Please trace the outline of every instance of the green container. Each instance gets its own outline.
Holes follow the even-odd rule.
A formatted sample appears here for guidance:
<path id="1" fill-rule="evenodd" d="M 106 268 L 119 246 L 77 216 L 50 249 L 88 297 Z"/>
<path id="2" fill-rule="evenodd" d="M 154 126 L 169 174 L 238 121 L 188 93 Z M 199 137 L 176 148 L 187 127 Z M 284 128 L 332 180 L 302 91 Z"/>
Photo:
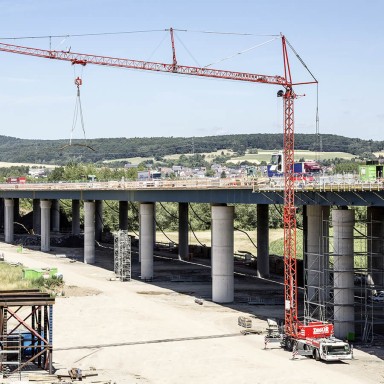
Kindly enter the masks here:
<path id="1" fill-rule="evenodd" d="M 347 340 L 350 342 L 355 341 L 355 333 L 353 332 L 349 332 L 347 335 Z"/>
<path id="2" fill-rule="evenodd" d="M 55 276 L 54 275 L 58 272 L 57 268 L 43 269 L 36 269 L 26 268 L 24 269 L 23 270 L 23 278 L 26 279 L 34 280 L 39 278 L 45 275 L 49 275 L 49 277 Z"/>

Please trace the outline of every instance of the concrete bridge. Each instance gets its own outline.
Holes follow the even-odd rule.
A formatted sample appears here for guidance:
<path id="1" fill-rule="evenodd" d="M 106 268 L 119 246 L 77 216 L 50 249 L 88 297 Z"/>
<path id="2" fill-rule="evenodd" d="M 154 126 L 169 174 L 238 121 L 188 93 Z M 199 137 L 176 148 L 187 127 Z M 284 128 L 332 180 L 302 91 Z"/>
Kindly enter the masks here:
<path id="1" fill-rule="evenodd" d="M 283 187 L 267 181 L 218 179 L 192 179 L 194 180 L 125 182 L 120 181 L 77 183 L 0 184 L 0 218 L 3 222 L 6 243 L 14 242 L 14 216 L 18 214 L 19 198 L 33 199 L 33 227 L 36 233 L 41 233 L 41 250 L 46 252 L 50 250 L 51 231 L 60 232 L 59 206 L 61 198 L 72 200 L 72 234 L 80 235 L 80 201 L 84 201 L 84 263 L 95 263 L 95 240 L 100 240 L 102 231 L 103 201 L 110 200 L 119 201 L 119 229 L 128 230 L 128 202 L 140 202 L 139 214 L 141 278 L 145 280 L 153 278 L 155 202 L 175 202 L 179 204 L 179 257 L 186 260 L 189 254 L 188 233 L 188 203 L 211 203 L 212 239 L 211 261 L 212 269 L 212 301 L 219 303 L 228 303 L 234 301 L 234 276 L 233 272 L 234 238 L 233 233 L 236 204 L 252 204 L 256 205 L 257 223 L 257 272 L 260 277 L 269 277 L 269 246 L 268 209 L 270 204 L 283 204 Z M 295 197 L 297 206 L 303 206 L 305 283 L 306 295 L 306 319 L 327 318 L 327 307 L 324 303 L 332 301 L 332 320 L 335 324 L 335 333 L 339 338 L 356 332 L 356 316 L 368 318 L 363 308 L 374 293 L 384 288 L 384 189 L 382 183 L 348 183 L 297 184 Z M 353 206 L 365 206 L 367 211 L 364 236 L 365 247 L 364 256 L 366 263 L 359 271 L 359 277 L 364 279 L 363 301 L 358 305 L 360 313 L 356 315 L 356 276 L 354 242 L 355 213 Z M 359 329 L 369 326 L 373 329 L 374 317 L 382 318 L 384 314 L 379 314 L 374 307 L 366 324 L 359 324 Z M 333 227 L 333 239 L 330 250 L 329 224 L 331 220 Z"/>

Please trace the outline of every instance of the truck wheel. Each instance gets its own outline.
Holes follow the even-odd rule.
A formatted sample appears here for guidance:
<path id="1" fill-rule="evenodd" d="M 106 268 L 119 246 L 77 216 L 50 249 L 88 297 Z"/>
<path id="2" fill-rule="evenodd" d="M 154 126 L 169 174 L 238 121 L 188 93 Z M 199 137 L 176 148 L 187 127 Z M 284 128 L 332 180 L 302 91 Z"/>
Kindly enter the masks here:
<path id="1" fill-rule="evenodd" d="M 291 352 L 293 349 L 293 342 L 291 338 L 287 338 L 286 341 L 286 350 Z"/>
<path id="2" fill-rule="evenodd" d="M 316 361 L 319 361 L 320 359 L 320 354 L 318 349 L 316 348 L 314 351 L 314 356 Z"/>

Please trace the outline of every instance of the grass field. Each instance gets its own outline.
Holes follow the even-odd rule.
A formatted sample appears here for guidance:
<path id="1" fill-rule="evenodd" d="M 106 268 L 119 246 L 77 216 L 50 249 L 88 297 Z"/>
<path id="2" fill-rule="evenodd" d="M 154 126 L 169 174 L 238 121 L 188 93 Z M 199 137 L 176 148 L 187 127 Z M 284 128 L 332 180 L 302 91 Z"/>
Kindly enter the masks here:
<path id="1" fill-rule="evenodd" d="M 28 289 L 37 288 L 42 291 L 47 292 L 54 295 L 56 290 L 60 290 L 64 283 L 61 277 L 51 276 L 53 277 L 46 278 L 42 276 L 36 279 L 31 280 L 23 278 L 23 269 L 26 266 L 20 265 L 16 265 L 10 264 L 6 262 L 0 262 L 0 290 L 24 290 Z"/>
<path id="2" fill-rule="evenodd" d="M 349 153 L 341 152 L 314 152 L 306 150 L 295 150 L 295 160 L 298 161 L 302 158 L 306 160 L 321 160 L 337 158 L 350 159 L 356 156 Z M 269 162 L 273 153 L 276 153 L 276 150 L 263 150 L 259 149 L 257 154 L 251 154 L 247 153 L 243 156 L 238 157 L 234 157 L 226 162 L 238 163 L 245 161 L 260 163 L 261 161 Z M 154 157 L 136 157 L 132 158 L 124 158 L 104 161 L 104 163 L 109 163 L 125 161 L 135 165 L 150 160 L 154 160 Z M 218 151 L 203 153 L 203 154 L 208 162 L 212 161 L 215 157 L 219 156 L 223 153 L 228 156 L 234 155 L 232 150 L 219 150 Z M 179 154 L 170 155 L 164 156 L 164 159 L 169 160 L 174 160 L 180 158 Z M 185 154 L 185 156 L 192 156 L 192 154 Z"/>
<path id="3" fill-rule="evenodd" d="M 109 160 L 104 160 L 103 163 L 108 164 L 108 163 L 121 162 L 128 162 L 134 165 L 138 165 L 139 163 L 148 161 L 149 160 L 154 160 L 154 158 L 152 157 L 134 157 L 132 158 L 124 158 Z"/>
<path id="4" fill-rule="evenodd" d="M 235 253 L 243 251 L 249 252 L 254 255 L 257 255 L 257 250 L 254 244 L 256 244 L 256 230 L 252 231 L 246 231 L 247 235 L 239 231 L 234 231 L 234 247 Z M 202 245 L 211 246 L 211 231 L 195 231 L 195 237 L 191 230 L 189 232 L 189 243 L 192 245 Z M 271 249 L 270 253 L 274 253 L 274 251 L 278 251 L 283 248 L 279 245 L 284 243 L 282 242 L 283 236 L 283 229 L 270 229 L 269 234 L 269 240 L 271 245 Z M 156 241 L 159 242 L 169 243 L 170 241 L 177 243 L 178 241 L 178 232 L 166 232 L 165 235 L 161 232 L 156 232 Z"/>
<path id="5" fill-rule="evenodd" d="M 48 169 L 52 169 L 58 167 L 58 165 L 46 164 L 28 163 L 14 163 L 4 162 L 0 162 L 0 168 L 6 168 L 14 166 L 18 166 L 35 167 L 44 167 Z"/>
<path id="6" fill-rule="evenodd" d="M 32 281 L 28 280 L 23 280 L 23 271 L 22 273 L 23 266 L 17 265 L 14 266 L 4 262 L 0 262 L 0 290 L 4 290 L 25 289 L 33 288 L 35 287 Z"/>

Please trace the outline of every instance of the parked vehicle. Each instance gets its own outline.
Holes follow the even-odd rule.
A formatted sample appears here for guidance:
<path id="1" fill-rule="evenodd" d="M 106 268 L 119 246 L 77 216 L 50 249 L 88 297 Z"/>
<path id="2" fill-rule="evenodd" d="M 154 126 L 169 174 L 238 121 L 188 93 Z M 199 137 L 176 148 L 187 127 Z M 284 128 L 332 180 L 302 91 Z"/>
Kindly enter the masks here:
<path id="1" fill-rule="evenodd" d="M 352 359 L 352 351 L 348 342 L 338 339 L 334 337 L 334 329 L 333 324 L 320 321 L 309 322 L 308 324 L 298 326 L 298 333 L 296 337 L 290 337 L 279 331 L 275 322 L 268 320 L 269 329 L 266 330 L 268 334 L 265 338 L 265 342 L 266 346 L 270 342 L 280 341 L 281 346 L 297 355 L 312 357 L 317 360 L 334 361 L 348 360 Z"/>
<path id="2" fill-rule="evenodd" d="M 318 174 L 321 172 L 321 168 L 319 164 L 313 160 L 308 161 L 300 162 L 295 162 L 293 171 L 296 177 L 302 176 L 305 177 L 309 177 L 314 174 Z M 284 176 L 284 158 L 282 152 L 272 154 L 270 162 L 267 167 L 267 173 L 268 177 L 280 176 Z"/>
<path id="3" fill-rule="evenodd" d="M 384 302 L 384 291 L 380 291 L 377 295 L 372 297 L 372 301 L 375 302 Z"/>
<path id="4" fill-rule="evenodd" d="M 8 177 L 6 181 L 6 183 L 13 184 L 25 184 L 26 182 L 26 177 L 24 176 L 20 176 L 18 177 Z"/>

